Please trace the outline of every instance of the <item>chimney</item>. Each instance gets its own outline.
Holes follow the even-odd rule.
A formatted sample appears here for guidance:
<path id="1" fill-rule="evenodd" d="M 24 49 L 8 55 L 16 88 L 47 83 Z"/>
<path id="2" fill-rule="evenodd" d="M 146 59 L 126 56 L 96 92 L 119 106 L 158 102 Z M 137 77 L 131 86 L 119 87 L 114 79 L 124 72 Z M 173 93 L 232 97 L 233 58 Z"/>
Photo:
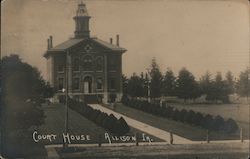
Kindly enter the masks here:
<path id="1" fill-rule="evenodd" d="M 113 42 L 113 39 L 111 37 L 110 39 L 110 44 L 114 43 Z"/>
<path id="2" fill-rule="evenodd" d="M 116 45 L 119 46 L 119 34 L 117 34 L 116 37 Z"/>
<path id="3" fill-rule="evenodd" d="M 53 38 L 50 34 L 50 48 L 54 47 L 53 46 Z"/>
<path id="4" fill-rule="evenodd" d="M 50 47 L 50 39 L 47 39 L 47 48 L 49 51 Z"/>

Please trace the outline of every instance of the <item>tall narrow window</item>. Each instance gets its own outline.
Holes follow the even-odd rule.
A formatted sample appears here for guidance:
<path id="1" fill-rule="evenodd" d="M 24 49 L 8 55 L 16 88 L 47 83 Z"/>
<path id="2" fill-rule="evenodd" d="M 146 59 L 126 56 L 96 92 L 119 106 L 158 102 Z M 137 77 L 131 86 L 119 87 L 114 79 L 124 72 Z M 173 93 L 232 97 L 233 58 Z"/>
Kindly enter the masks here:
<path id="1" fill-rule="evenodd" d="M 73 61 L 73 71 L 80 71 L 80 63 L 79 58 L 75 58 Z"/>
<path id="2" fill-rule="evenodd" d="M 115 71 L 116 70 L 116 66 L 117 60 L 116 62 L 117 58 L 114 56 L 110 56 L 108 62 L 109 60 L 109 68 L 111 71 Z"/>
<path id="3" fill-rule="evenodd" d="M 73 83 L 72 84 L 73 90 L 78 90 L 79 88 L 80 83 L 80 79 L 78 78 L 73 78 Z"/>
<path id="4" fill-rule="evenodd" d="M 98 78 L 97 81 L 97 89 L 101 90 L 103 86 L 102 78 Z"/>
<path id="5" fill-rule="evenodd" d="M 64 78 L 59 78 L 58 81 L 58 90 L 62 90 L 64 87 Z"/>
<path id="6" fill-rule="evenodd" d="M 64 65 L 63 64 L 59 64 L 58 67 L 58 72 L 64 72 Z"/>
<path id="7" fill-rule="evenodd" d="M 116 87 L 116 82 L 115 78 L 110 78 L 110 83 L 109 81 L 110 85 L 110 89 L 115 89 Z"/>
<path id="8" fill-rule="evenodd" d="M 96 70 L 98 71 L 102 71 L 103 69 L 103 58 L 102 57 L 98 57 L 96 60 Z"/>
<path id="9" fill-rule="evenodd" d="M 92 57 L 90 56 L 84 56 L 83 61 L 83 66 L 84 70 L 91 70 L 92 68 Z"/>

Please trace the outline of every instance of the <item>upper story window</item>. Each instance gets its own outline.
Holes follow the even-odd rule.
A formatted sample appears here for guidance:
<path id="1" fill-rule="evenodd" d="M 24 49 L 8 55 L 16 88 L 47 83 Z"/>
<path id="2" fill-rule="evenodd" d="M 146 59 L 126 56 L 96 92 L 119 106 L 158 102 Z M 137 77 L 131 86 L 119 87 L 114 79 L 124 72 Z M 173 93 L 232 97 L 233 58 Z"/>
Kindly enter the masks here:
<path id="1" fill-rule="evenodd" d="M 79 58 L 75 58 L 73 61 L 73 71 L 80 71 L 80 62 Z"/>
<path id="2" fill-rule="evenodd" d="M 102 57 L 98 57 L 96 60 L 96 70 L 98 71 L 102 71 L 103 69 L 103 58 Z"/>
<path id="3" fill-rule="evenodd" d="M 84 56 L 83 59 L 83 69 L 86 70 L 91 70 L 92 68 L 93 61 L 91 56 Z"/>
<path id="4" fill-rule="evenodd" d="M 64 65 L 63 64 L 59 64 L 57 69 L 59 73 L 64 72 Z"/>
<path id="5" fill-rule="evenodd" d="M 110 70 L 115 71 L 116 70 L 117 58 L 114 56 L 110 56 L 108 62 L 109 60 L 109 68 Z"/>

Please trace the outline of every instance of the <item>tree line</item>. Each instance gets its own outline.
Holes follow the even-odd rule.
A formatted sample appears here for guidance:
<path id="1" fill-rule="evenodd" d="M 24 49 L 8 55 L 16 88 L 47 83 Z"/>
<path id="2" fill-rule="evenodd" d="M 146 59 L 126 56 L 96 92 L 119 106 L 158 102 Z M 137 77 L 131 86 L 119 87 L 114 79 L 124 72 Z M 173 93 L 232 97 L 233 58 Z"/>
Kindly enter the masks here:
<path id="1" fill-rule="evenodd" d="M 220 101 L 224 103 L 230 103 L 229 95 L 236 93 L 242 97 L 246 97 L 250 91 L 250 88 L 248 84 L 249 80 L 248 76 L 250 72 L 246 69 L 245 71 L 241 72 L 237 80 L 229 70 L 223 79 L 221 72 L 216 73 L 214 78 L 212 78 L 212 74 L 208 71 L 197 81 L 194 76 L 190 71 L 185 68 L 183 68 L 178 72 L 178 76 L 175 76 L 173 71 L 169 67 L 163 75 L 155 59 L 152 59 L 150 67 L 146 73 L 142 72 L 139 76 L 135 73 L 129 78 L 123 75 L 123 93 L 132 97 L 144 97 L 157 98 L 163 96 L 174 96 L 185 100 L 194 100 L 206 94 L 206 100 L 210 102 L 216 102 Z"/>

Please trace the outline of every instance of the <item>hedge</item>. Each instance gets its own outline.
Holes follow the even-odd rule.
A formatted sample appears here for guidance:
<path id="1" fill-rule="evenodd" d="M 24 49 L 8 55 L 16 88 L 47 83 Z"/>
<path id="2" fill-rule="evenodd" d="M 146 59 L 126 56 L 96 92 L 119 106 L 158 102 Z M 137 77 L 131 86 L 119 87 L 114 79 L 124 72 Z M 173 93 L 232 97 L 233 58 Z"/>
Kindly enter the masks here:
<path id="1" fill-rule="evenodd" d="M 122 117 L 118 119 L 112 114 L 108 115 L 107 113 L 102 112 L 99 110 L 94 109 L 85 103 L 76 101 L 72 99 L 69 99 L 69 107 L 75 111 L 76 111 L 82 115 L 86 118 L 92 121 L 98 125 L 104 128 L 110 132 L 117 135 L 124 135 L 130 131 L 130 128 L 126 122 Z"/>
<path id="2" fill-rule="evenodd" d="M 227 133 L 233 133 L 237 131 L 238 130 L 238 126 L 235 120 L 231 119 L 231 118 L 225 121 L 225 119 L 218 115 L 219 116 L 214 117 L 208 114 L 202 114 L 199 112 L 195 112 L 192 110 L 186 111 L 188 110 L 182 109 L 183 110 L 174 109 L 173 107 L 169 106 L 162 106 L 161 108 L 160 104 L 153 103 L 153 104 L 146 101 L 144 101 L 133 99 L 129 99 L 128 97 L 124 96 L 123 96 L 121 101 L 124 105 L 146 112 L 155 115 L 170 119 L 181 122 L 186 123 L 190 125 L 201 127 L 209 130 L 226 132 Z"/>

